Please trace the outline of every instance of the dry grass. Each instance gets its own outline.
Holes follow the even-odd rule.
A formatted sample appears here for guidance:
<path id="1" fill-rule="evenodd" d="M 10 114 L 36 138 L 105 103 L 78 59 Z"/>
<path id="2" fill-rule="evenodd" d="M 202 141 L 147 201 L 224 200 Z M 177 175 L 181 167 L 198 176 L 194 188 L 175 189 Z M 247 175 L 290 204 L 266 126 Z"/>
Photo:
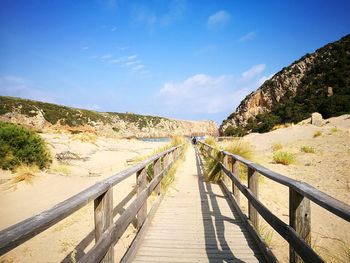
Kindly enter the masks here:
<path id="1" fill-rule="evenodd" d="M 302 146 L 300 149 L 301 152 L 308 153 L 315 153 L 315 149 L 313 147 L 309 146 Z"/>
<path id="2" fill-rule="evenodd" d="M 12 180 L 13 185 L 14 184 L 24 181 L 25 183 L 32 184 L 34 179 L 36 175 L 39 171 L 39 168 L 35 165 L 22 165 L 17 168 L 16 167 L 15 176 Z"/>
<path id="3" fill-rule="evenodd" d="M 222 149 L 233 154 L 238 155 L 246 159 L 252 160 L 253 158 L 253 147 L 247 142 L 243 140 L 235 140 L 237 141 L 232 141 L 222 146 Z"/>
<path id="4" fill-rule="evenodd" d="M 185 138 L 182 136 L 173 136 L 171 139 L 171 143 L 170 143 L 172 147 L 184 144 L 187 142 Z"/>
<path id="5" fill-rule="evenodd" d="M 276 130 L 281 128 L 285 128 L 289 127 L 293 125 L 292 123 L 287 123 L 283 124 L 278 124 L 273 127 L 272 130 Z"/>
<path id="6" fill-rule="evenodd" d="M 274 230 L 270 229 L 268 225 L 264 224 L 260 224 L 258 228 L 258 231 L 260 235 L 268 246 L 269 247 L 271 246 L 274 232 L 272 231 Z"/>
<path id="7" fill-rule="evenodd" d="M 217 145 L 217 142 L 215 138 L 211 136 L 207 136 L 204 141 L 204 143 L 205 143 L 214 147 L 218 146 Z"/>
<path id="8" fill-rule="evenodd" d="M 325 247 L 320 246 L 316 246 L 316 251 L 318 251 L 322 257 L 327 261 L 325 262 L 336 263 L 350 263 L 350 243 L 337 238 L 332 238 L 330 237 L 328 238 L 333 240 L 331 241 L 337 244 L 332 250 L 331 250 Z"/>
<path id="9" fill-rule="evenodd" d="M 313 135 L 314 138 L 318 137 L 322 135 L 322 131 L 318 130 L 319 131 L 315 131 Z"/>
<path id="10" fill-rule="evenodd" d="M 87 133 L 79 133 L 77 134 L 73 134 L 71 138 L 74 140 L 75 140 L 83 142 L 91 143 L 96 145 L 97 137 L 95 134 Z"/>
<path id="11" fill-rule="evenodd" d="M 281 143 L 274 143 L 271 147 L 272 151 L 275 152 L 281 150 L 283 147 Z"/>
<path id="12" fill-rule="evenodd" d="M 69 176 L 71 173 L 71 171 L 68 165 L 60 163 L 54 163 L 50 169 L 50 172 L 55 173 L 60 175 Z"/>
<path id="13" fill-rule="evenodd" d="M 279 152 L 275 152 L 273 156 L 273 161 L 276 163 L 285 165 L 289 165 L 295 163 L 296 159 L 294 154 L 288 152 L 282 151 L 277 151 Z"/>
<path id="14" fill-rule="evenodd" d="M 331 129 L 331 133 L 335 133 L 340 131 L 341 130 L 336 127 L 334 127 Z"/>
<path id="15" fill-rule="evenodd" d="M 12 256 L 4 255 L 6 256 L 1 256 L 0 259 L 0 263 L 14 263 L 16 262 L 14 258 Z"/>

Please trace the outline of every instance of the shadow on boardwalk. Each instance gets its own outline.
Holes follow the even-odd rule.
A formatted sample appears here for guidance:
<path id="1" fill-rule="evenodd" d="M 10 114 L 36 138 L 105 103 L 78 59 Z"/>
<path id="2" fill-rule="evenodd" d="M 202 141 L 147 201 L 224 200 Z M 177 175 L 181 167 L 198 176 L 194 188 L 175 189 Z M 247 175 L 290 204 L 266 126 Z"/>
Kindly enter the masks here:
<path id="1" fill-rule="evenodd" d="M 203 162 L 197 148 L 195 148 L 196 160 L 198 179 L 198 186 L 200 194 L 202 214 L 202 220 L 203 220 L 206 249 L 207 257 L 208 255 L 209 262 L 247 262 L 239 259 L 235 254 L 236 251 L 232 251 L 231 246 L 226 239 L 226 235 L 230 235 L 227 230 L 225 234 L 225 222 L 237 225 L 248 242 L 248 246 L 254 251 L 256 251 L 256 244 L 251 239 L 245 228 L 242 226 L 243 224 L 234 208 L 227 198 L 223 195 L 214 194 L 211 183 L 205 181 L 204 176 L 205 174 L 203 166 Z M 221 213 L 218 201 L 219 198 L 224 199 L 232 212 L 232 218 L 227 217 Z M 261 258 L 260 252 L 254 254 L 257 258 Z M 235 247 L 239 246 L 241 244 L 236 244 Z M 259 260 L 260 263 L 265 261 Z"/>

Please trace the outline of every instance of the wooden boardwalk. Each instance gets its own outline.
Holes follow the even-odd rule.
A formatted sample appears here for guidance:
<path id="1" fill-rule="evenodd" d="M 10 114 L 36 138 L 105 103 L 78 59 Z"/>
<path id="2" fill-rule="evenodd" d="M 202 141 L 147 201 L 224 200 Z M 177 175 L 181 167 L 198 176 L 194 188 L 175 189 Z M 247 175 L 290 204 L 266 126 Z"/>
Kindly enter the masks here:
<path id="1" fill-rule="evenodd" d="M 174 187 L 164 199 L 156 214 L 134 259 L 133 262 L 264 262 L 263 256 L 245 228 L 237 213 L 230 204 L 228 199 L 223 195 L 222 191 L 218 185 L 208 183 L 203 180 L 203 173 L 201 159 L 192 146 L 186 154 L 186 159 L 183 164 L 176 173 L 176 180 Z"/>

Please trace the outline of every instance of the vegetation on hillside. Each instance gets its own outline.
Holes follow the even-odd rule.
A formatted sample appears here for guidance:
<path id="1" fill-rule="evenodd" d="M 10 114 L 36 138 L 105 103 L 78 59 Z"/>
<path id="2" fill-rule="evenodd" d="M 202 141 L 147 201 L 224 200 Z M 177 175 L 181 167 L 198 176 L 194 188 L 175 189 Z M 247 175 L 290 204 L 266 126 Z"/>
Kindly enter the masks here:
<path id="1" fill-rule="evenodd" d="M 316 51 L 316 57 L 312 66 L 305 74 L 302 78 L 296 94 L 293 98 L 292 92 L 287 92 L 279 101 L 275 101 L 273 106 L 271 112 L 260 114 L 254 118 L 250 118 L 246 127 L 228 127 L 225 131 L 225 136 L 243 136 L 249 132 L 266 132 L 271 130 L 275 125 L 285 123 L 296 123 L 311 116 L 311 113 L 318 112 L 325 118 L 342 115 L 350 112 L 350 35 L 347 35 L 338 41 L 327 45 L 321 48 Z M 268 79 L 260 88 L 266 91 L 275 89 L 275 83 Z M 283 69 L 275 75 L 281 74 L 286 71 L 291 70 L 291 66 Z M 298 61 L 294 62 L 292 65 L 310 56 L 308 53 Z M 233 112 L 228 119 L 233 118 Z"/>
<path id="2" fill-rule="evenodd" d="M 130 113 L 116 113 L 114 112 L 104 113 L 88 110 L 73 108 L 65 106 L 42 102 L 11 97 L 0 96 L 0 115 L 3 115 L 7 113 L 16 111 L 28 117 L 35 117 L 40 111 L 45 119 L 45 120 L 54 125 L 58 123 L 72 127 L 75 127 L 88 124 L 93 125 L 94 123 L 101 122 L 104 124 L 112 124 L 115 117 L 126 122 L 133 123 L 140 129 L 150 126 L 155 126 L 160 124 L 161 120 L 170 120 L 162 117 L 142 115 Z M 113 129 L 118 132 L 117 128 Z"/>
<path id="3" fill-rule="evenodd" d="M 27 129 L 19 125 L 9 123 L 1 122 L 0 120 L 0 168 L 5 169 L 13 170 L 17 167 L 23 165 L 35 165 L 42 169 L 49 166 L 51 162 L 50 154 L 47 148 L 43 139 L 39 135 L 34 132 Z"/>

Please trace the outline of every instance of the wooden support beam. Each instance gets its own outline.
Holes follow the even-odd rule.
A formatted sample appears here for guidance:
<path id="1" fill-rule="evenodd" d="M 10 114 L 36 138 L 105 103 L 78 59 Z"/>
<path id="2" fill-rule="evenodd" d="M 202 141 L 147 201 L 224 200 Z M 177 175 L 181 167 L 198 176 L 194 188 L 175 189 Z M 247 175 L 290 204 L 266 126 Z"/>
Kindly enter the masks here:
<path id="1" fill-rule="evenodd" d="M 222 170 L 221 172 L 223 180 L 223 181 L 225 184 L 227 186 L 231 184 L 231 180 Z M 229 157 L 227 155 L 223 155 L 222 159 L 223 159 L 222 161 L 224 166 L 228 169 L 229 169 Z"/>
<path id="2" fill-rule="evenodd" d="M 94 202 L 94 211 L 95 233 L 95 240 L 96 244 L 101 237 L 103 233 L 113 222 L 113 188 L 110 188 L 109 190 L 95 199 Z M 104 263 L 114 263 L 114 254 L 113 247 L 110 247 L 108 251 L 104 257 L 101 262 Z"/>
<path id="3" fill-rule="evenodd" d="M 248 168 L 248 187 L 254 196 L 258 199 L 258 182 L 259 174 L 253 169 L 249 167 Z M 258 229 L 259 223 L 258 217 L 258 213 L 249 200 L 248 201 L 248 212 L 249 218 L 256 229 Z"/>
<path id="4" fill-rule="evenodd" d="M 137 191 L 137 196 L 139 196 L 142 191 L 146 188 L 147 184 L 147 167 L 145 167 L 136 173 Z M 147 202 L 145 202 L 140 209 L 137 214 L 137 229 L 140 229 L 144 221 L 147 216 Z"/>
<path id="5" fill-rule="evenodd" d="M 154 175 L 153 179 L 154 178 L 162 171 L 161 162 L 162 161 L 160 157 L 159 159 L 154 161 Z M 158 196 L 159 196 L 161 192 L 161 185 L 160 183 L 156 186 L 155 191 Z"/>
<path id="6" fill-rule="evenodd" d="M 232 157 L 231 167 L 231 171 L 235 177 L 239 180 L 239 162 Z M 238 205 L 240 204 L 240 193 L 239 189 L 236 185 L 232 179 L 232 192 Z"/>
<path id="7" fill-rule="evenodd" d="M 302 239 L 309 245 L 311 244 L 311 215 L 310 200 L 305 197 L 294 190 L 290 188 L 289 191 L 289 222 L 290 226 L 294 229 L 298 236 Z M 295 251 L 291 245 L 290 248 L 290 263 L 300 263 L 304 261 L 301 258 Z"/>

